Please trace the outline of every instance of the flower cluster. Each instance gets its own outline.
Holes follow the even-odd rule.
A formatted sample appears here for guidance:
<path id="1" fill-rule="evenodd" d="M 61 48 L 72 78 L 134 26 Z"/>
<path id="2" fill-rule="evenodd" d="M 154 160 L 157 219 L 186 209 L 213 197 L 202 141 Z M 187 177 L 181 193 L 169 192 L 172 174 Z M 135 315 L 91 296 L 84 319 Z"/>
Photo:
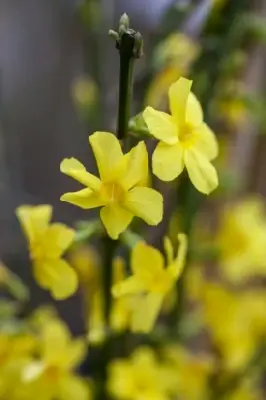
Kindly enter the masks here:
<path id="1" fill-rule="evenodd" d="M 39 315 L 37 319 L 37 312 L 28 323 L 27 332 L 0 332 L 0 397 L 4 399 L 17 400 L 31 400 L 34 398 L 39 398 L 43 400 L 51 400 L 55 399 L 66 400 L 71 400 L 75 398 L 79 400 L 89 400 L 91 397 L 91 390 L 88 382 L 75 372 L 76 367 L 80 365 L 87 353 L 87 348 L 85 338 L 73 339 L 66 325 L 55 316 L 40 310 Z"/>

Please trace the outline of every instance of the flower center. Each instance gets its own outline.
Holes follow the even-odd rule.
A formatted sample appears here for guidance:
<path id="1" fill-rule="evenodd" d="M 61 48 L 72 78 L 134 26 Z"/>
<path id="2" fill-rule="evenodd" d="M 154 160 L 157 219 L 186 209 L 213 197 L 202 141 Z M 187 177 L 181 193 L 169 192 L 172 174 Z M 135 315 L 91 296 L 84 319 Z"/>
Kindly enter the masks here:
<path id="1" fill-rule="evenodd" d="M 123 201 L 125 196 L 125 192 L 121 185 L 115 182 L 106 182 L 108 183 L 103 183 L 101 189 L 101 196 L 104 202 L 106 203 L 121 202 Z"/>
<path id="2" fill-rule="evenodd" d="M 152 281 L 152 289 L 154 292 L 161 293 L 166 293 L 170 290 L 174 283 L 174 281 L 172 277 L 165 268 L 161 273 L 155 275 Z"/>
<path id="3" fill-rule="evenodd" d="M 56 366 L 50 366 L 46 369 L 45 374 L 45 375 L 49 382 L 50 381 L 56 381 L 60 378 L 61 374 L 61 373 L 60 369 Z"/>
<path id="4" fill-rule="evenodd" d="M 194 128 L 190 123 L 186 123 L 180 127 L 179 134 L 179 139 L 183 144 L 188 145 L 192 143 L 194 136 L 193 132 Z"/>

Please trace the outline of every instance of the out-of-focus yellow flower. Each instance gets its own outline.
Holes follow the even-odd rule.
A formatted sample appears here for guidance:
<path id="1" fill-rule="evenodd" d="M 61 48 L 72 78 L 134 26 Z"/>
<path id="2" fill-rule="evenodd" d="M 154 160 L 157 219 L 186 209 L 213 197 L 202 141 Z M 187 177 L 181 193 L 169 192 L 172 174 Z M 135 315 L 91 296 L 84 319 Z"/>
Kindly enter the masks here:
<path id="1" fill-rule="evenodd" d="M 61 321 L 55 320 L 51 320 L 49 324 L 45 324 L 42 328 L 40 343 L 40 358 L 31 360 L 23 369 L 22 380 L 24 384 L 23 391 L 21 388 L 21 398 L 27 400 L 35 398 L 46 400 L 60 399 L 61 400 L 71 400 L 74 398 L 78 400 L 88 400 L 90 397 L 90 391 L 88 386 L 85 381 L 74 372 L 75 369 L 85 357 L 87 351 L 86 347 L 86 343 L 84 339 L 72 339 L 70 333 L 65 325 Z"/>
<path id="2" fill-rule="evenodd" d="M 266 336 L 266 316 L 265 312 L 266 296 L 266 291 L 263 287 L 262 289 L 250 289 L 246 291 L 241 295 L 241 299 L 242 305 L 244 309 L 250 315 L 251 323 L 251 328 L 254 335 L 258 338 L 258 342 L 265 340 Z"/>
<path id="3" fill-rule="evenodd" d="M 88 318 L 89 322 L 88 326 L 89 332 L 88 336 L 90 343 L 99 344 L 105 339 L 107 332 L 104 315 L 104 300 L 102 290 L 99 288 L 92 297 L 91 303 L 88 312 Z M 110 316 L 110 329 L 114 332 L 120 332 L 129 327 L 131 313 L 132 311 L 132 298 L 123 297 L 121 298 L 113 299 Z M 119 257 L 116 257 L 113 262 L 113 285 L 117 284 L 125 279 L 126 275 L 125 264 L 123 259 Z"/>
<path id="4" fill-rule="evenodd" d="M 234 205 L 229 205 L 223 212 L 219 229 L 215 243 L 220 251 L 220 259 L 221 269 L 227 278 L 234 282 L 239 282 L 244 281 L 251 277 L 266 274 L 266 217 L 263 202 L 257 198 L 244 200 Z"/>
<path id="5" fill-rule="evenodd" d="M 168 238 L 165 239 L 165 248 L 167 256 L 167 267 L 164 267 L 164 262 L 163 255 L 156 249 L 148 245 L 144 242 L 140 242 L 133 248 L 131 258 L 131 268 L 133 275 L 113 287 L 113 294 L 116 298 L 121 296 L 138 295 L 134 299 L 132 315 L 131 328 L 133 331 L 144 332 L 148 332 L 152 329 L 161 309 L 163 301 L 168 293 L 171 291 L 175 283 L 181 274 L 185 263 L 187 248 L 187 237 L 183 234 L 178 235 L 180 246 L 176 259 L 174 259 L 174 253 L 172 245 Z"/>
<path id="6" fill-rule="evenodd" d="M 78 275 L 80 283 L 84 285 L 87 289 L 89 286 L 91 291 L 94 288 L 98 288 L 100 281 L 100 263 L 99 256 L 95 249 L 91 246 L 81 244 L 73 247 L 70 251 L 69 256 L 69 260 L 71 264 L 76 271 Z"/>
<path id="7" fill-rule="evenodd" d="M 255 333 L 255 329 L 252 328 L 254 317 L 250 311 L 246 306 L 240 293 L 235 293 L 226 289 L 217 283 L 208 283 L 206 282 L 204 286 L 202 303 L 203 307 L 203 315 L 205 323 L 210 331 L 213 342 L 219 351 L 222 357 L 222 361 L 225 371 L 237 371 L 244 368 L 254 355 L 258 342 L 258 337 Z"/>
<path id="8" fill-rule="evenodd" d="M 91 78 L 87 77 L 79 77 L 74 83 L 72 90 L 74 100 L 77 104 L 78 106 L 85 107 L 87 108 L 92 106 L 98 98 L 98 89 L 95 83 Z"/>
<path id="9" fill-rule="evenodd" d="M 192 62 L 195 60 L 199 53 L 199 47 L 197 43 L 188 36 L 182 33 L 172 33 L 157 46 L 155 50 L 154 58 L 154 62 L 156 66 L 170 65 L 174 66 L 184 74 L 185 74 Z"/>
<path id="10" fill-rule="evenodd" d="M 52 207 L 48 205 L 34 206 L 24 205 L 17 208 L 16 213 L 29 244 L 29 250 L 31 259 L 33 263 L 33 271 L 36 280 L 41 287 L 50 291 L 54 298 L 59 299 L 64 299 L 70 296 L 76 291 L 78 283 L 77 275 L 70 265 L 66 261 L 61 258 L 63 254 L 71 244 L 74 238 L 74 230 L 71 229 L 60 223 L 50 223 L 52 212 Z"/>
<path id="11" fill-rule="evenodd" d="M 245 378 L 237 388 L 227 395 L 227 400 L 262 400 L 262 395 L 259 390 L 258 387 L 258 382 L 255 381 L 259 379 L 254 379 L 252 375 L 250 376 L 252 377 L 249 376 Z"/>
<path id="12" fill-rule="evenodd" d="M 148 156 L 145 143 L 141 141 L 124 156 L 119 141 L 113 134 L 106 132 L 96 132 L 88 138 L 91 145 L 96 159 L 101 179 L 87 172 L 84 166 L 77 160 L 73 158 L 63 160 L 60 167 L 61 172 L 62 172 L 88 187 L 77 192 L 64 194 L 60 199 L 85 209 L 89 209 L 97 207 L 102 207 L 100 213 L 101 219 L 110 237 L 114 239 L 118 238 L 119 234 L 127 228 L 134 216 L 140 217 L 147 223 L 151 225 L 156 225 L 162 220 L 163 208 L 163 199 L 160 193 L 152 189 L 145 186 L 148 175 Z"/>
<path id="13" fill-rule="evenodd" d="M 165 355 L 169 365 L 169 376 L 172 376 L 173 382 L 173 386 L 175 389 L 175 395 L 183 400 L 195 400 L 208 398 L 209 380 L 210 376 L 213 371 L 215 366 L 214 361 L 209 355 L 203 353 L 193 354 L 183 347 L 175 345 L 170 345 L 165 350 Z"/>
<path id="14" fill-rule="evenodd" d="M 150 106 L 156 108 L 163 108 L 166 103 L 167 99 L 167 93 L 169 86 L 175 82 L 183 74 L 173 66 L 168 66 L 161 71 L 155 76 L 150 85 L 147 92 L 145 99 L 145 105 Z"/>
<path id="15" fill-rule="evenodd" d="M 161 69 L 155 75 L 148 89 L 145 100 L 145 104 L 157 108 L 163 108 L 166 103 L 168 90 L 169 86 L 182 76 L 186 76 L 191 65 L 198 55 L 199 53 L 199 46 L 188 36 L 182 33 L 172 33 L 158 45 L 155 51 L 153 63 L 154 63 L 156 69 Z"/>
<path id="16" fill-rule="evenodd" d="M 171 378 L 168 375 L 168 371 L 156 357 L 154 353 L 151 349 L 144 347 L 136 349 L 129 359 L 119 359 L 115 360 L 109 365 L 108 384 L 109 391 L 111 395 L 118 399 L 125 400 L 144 400 L 148 399 L 159 400 L 167 400 L 172 392 L 173 391 Z"/>
<path id="17" fill-rule="evenodd" d="M 235 97 L 236 98 L 230 98 L 220 102 L 219 107 L 220 115 L 224 117 L 224 118 L 227 122 L 232 128 L 236 128 L 240 126 L 242 126 L 247 122 L 248 114 L 247 106 L 243 98 L 239 98 Z"/>
<path id="18" fill-rule="evenodd" d="M 216 170 L 210 161 L 217 157 L 218 151 L 218 144 L 214 134 L 203 120 L 203 112 L 199 102 L 191 91 L 192 81 L 188 80 L 184 78 L 180 78 L 177 82 L 171 85 L 169 91 L 169 96 L 171 115 L 156 110 L 151 107 L 147 107 L 142 114 L 151 134 L 160 141 L 153 154 L 152 161 L 153 171 L 156 176 L 165 181 L 169 181 L 173 180 L 179 176 L 185 167 L 194 186 L 202 193 L 208 194 L 214 190 L 218 185 L 218 178 Z"/>
<path id="19" fill-rule="evenodd" d="M 37 340 L 33 337 L 27 334 L 6 334 L 0 333 L 0 338 L 0 399 L 9 399 L 11 400 L 15 399 L 15 390 L 20 388 L 21 384 L 21 376 L 22 370 L 37 349 Z"/>

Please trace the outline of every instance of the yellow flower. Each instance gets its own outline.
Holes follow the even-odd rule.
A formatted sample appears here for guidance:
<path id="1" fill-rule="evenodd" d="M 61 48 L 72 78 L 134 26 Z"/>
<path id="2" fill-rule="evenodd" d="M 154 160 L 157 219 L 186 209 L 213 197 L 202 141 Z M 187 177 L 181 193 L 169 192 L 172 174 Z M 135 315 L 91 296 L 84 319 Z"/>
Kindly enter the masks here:
<path id="1" fill-rule="evenodd" d="M 262 400 L 262 395 L 260 387 L 260 380 L 255 371 L 249 371 L 249 372 L 248 376 L 243 378 L 241 383 L 237 385 L 237 387 L 232 392 L 228 394 L 227 399 L 230 400 L 258 400 L 258 399 Z"/>
<path id="2" fill-rule="evenodd" d="M 183 234 L 178 235 L 180 246 L 176 259 L 174 259 L 172 244 L 168 238 L 165 239 L 165 248 L 167 255 L 167 267 L 164 267 L 164 262 L 163 255 L 156 249 L 148 245 L 144 242 L 139 242 L 133 249 L 131 257 L 131 268 L 133 275 L 113 287 L 113 293 L 114 297 L 120 297 L 134 294 L 137 295 L 134 300 L 132 315 L 131 328 L 133 331 L 144 332 L 149 332 L 153 327 L 162 306 L 163 301 L 172 288 L 182 272 L 185 261 L 187 249 L 187 237 Z"/>
<path id="3" fill-rule="evenodd" d="M 52 212 L 52 207 L 48 205 L 34 206 L 23 205 L 17 208 L 16 213 L 29 244 L 29 250 L 31 259 L 33 263 L 33 272 L 36 280 L 41 287 L 50 291 L 54 298 L 59 299 L 64 299 L 70 296 L 76 291 L 78 283 L 77 276 L 75 272 L 67 262 L 61 258 L 62 255 L 73 241 L 74 235 L 73 230 L 60 223 L 50 223 Z"/>
<path id="4" fill-rule="evenodd" d="M 222 115 L 229 126 L 236 129 L 242 126 L 243 127 L 248 120 L 248 109 L 244 99 L 235 97 L 236 98 L 230 98 L 223 100 L 220 101 L 219 108 L 220 115 Z"/>
<path id="5" fill-rule="evenodd" d="M 126 359 L 119 359 L 112 361 L 109 367 L 108 382 L 109 393 L 117 399 L 126 400 L 144 400 L 148 399 L 159 400 L 167 400 L 172 391 L 172 382 L 168 378 L 167 372 L 161 362 L 156 357 L 154 353 L 150 348 L 142 347 L 134 351 L 130 358 Z"/>
<path id="6" fill-rule="evenodd" d="M 73 95 L 73 97 L 78 106 L 83 107 L 87 109 L 91 107 L 97 101 L 99 93 L 98 88 L 96 84 L 92 79 L 92 78 L 84 76 L 85 77 L 79 77 L 74 84 L 72 89 Z"/>
<path id="7" fill-rule="evenodd" d="M 222 357 L 222 361 L 225 371 L 238 371 L 244 369 L 255 353 L 258 341 L 257 327 L 253 326 L 253 322 L 258 322 L 257 316 L 253 315 L 254 308 L 248 303 L 248 299 L 245 299 L 241 293 L 236 293 L 228 290 L 217 283 L 205 283 L 202 293 L 203 295 L 202 303 L 203 307 L 203 318 L 211 334 L 212 341 L 219 351 Z"/>
<path id="8" fill-rule="evenodd" d="M 203 112 L 200 104 L 191 91 L 192 81 L 182 78 L 170 86 L 169 95 L 171 115 L 156 110 L 151 107 L 147 107 L 142 114 L 151 134 L 160 141 L 153 154 L 152 165 L 154 174 L 164 181 L 171 181 L 178 177 L 185 167 L 194 186 L 202 193 L 208 194 L 214 190 L 218 185 L 218 178 L 217 173 L 210 161 L 217 157 L 218 151 L 218 145 L 215 136 L 206 123 L 203 122 Z"/>
<path id="9" fill-rule="evenodd" d="M 175 393 L 177 397 L 183 400 L 195 400 L 209 398 L 208 394 L 209 382 L 210 376 L 214 369 L 214 360 L 208 355 L 204 353 L 194 354 L 191 353 L 184 347 L 176 345 L 170 345 L 165 350 L 165 356 L 169 364 L 169 375 L 171 375 L 173 380 L 173 386 L 175 389 Z"/>
<path id="10" fill-rule="evenodd" d="M 86 346 L 86 342 L 83 338 L 77 339 L 72 339 L 69 331 L 63 322 L 54 319 L 49 321 L 49 324 L 45 324 L 42 328 L 40 342 L 40 358 L 31 360 L 25 367 L 23 371 L 22 378 L 24 385 L 24 391 L 21 390 L 21 398 L 29 400 L 35 398 L 46 400 L 60 399 L 65 400 L 71 400 L 74 398 L 78 400 L 86 400 L 90 399 L 90 393 L 89 388 L 83 379 L 78 376 L 74 371 L 75 369 L 85 357 L 87 351 Z"/>
<path id="11" fill-rule="evenodd" d="M 199 46 L 188 36 L 182 33 L 172 33 L 164 40 L 158 45 L 155 51 L 154 61 L 156 65 L 162 65 L 169 64 L 173 66 L 184 74 L 186 73 L 189 67 L 199 54 Z"/>
<path id="12" fill-rule="evenodd" d="M 90 291 L 92 288 L 98 288 L 100 280 L 100 263 L 99 256 L 95 249 L 91 246 L 81 244 L 72 247 L 69 256 L 70 263 L 77 272 L 79 279 L 80 283 L 84 285 L 84 289 L 90 287 Z"/>
<path id="13" fill-rule="evenodd" d="M 165 68 L 157 74 L 152 81 L 149 87 L 145 97 L 145 105 L 149 105 L 156 108 L 163 108 L 166 103 L 167 99 L 167 94 L 169 86 L 173 83 L 182 75 L 179 70 L 177 70 L 175 66 L 170 66 Z"/>
<path id="14" fill-rule="evenodd" d="M 241 282 L 255 276 L 266 276 L 266 216 L 263 203 L 259 198 L 250 198 L 233 205 L 228 206 L 223 212 L 219 229 L 215 242 L 216 245 L 220 251 L 220 260 L 221 268 L 226 277 L 233 282 Z"/>
<path id="15" fill-rule="evenodd" d="M 21 376 L 22 370 L 33 355 L 37 348 L 37 342 L 34 337 L 27 334 L 7 334 L 1 333 L 0 338 L 0 399 L 8 399 L 12 400 L 15 399 L 15 390 L 20 388 L 21 382 Z"/>
<path id="16" fill-rule="evenodd" d="M 61 172 L 62 172 L 88 187 L 77 192 L 64 194 L 60 199 L 85 209 L 89 209 L 97 207 L 102 207 L 100 214 L 102 222 L 111 238 L 117 239 L 120 233 L 126 229 L 135 215 L 141 218 L 147 223 L 151 225 L 156 225 L 162 220 L 163 206 L 163 200 L 161 194 L 156 191 L 145 186 L 148 175 L 148 155 L 144 142 L 140 142 L 125 155 L 122 152 L 121 146 L 118 140 L 113 134 L 106 132 L 96 132 L 88 138 L 91 145 L 96 159 L 101 179 L 87 172 L 84 166 L 77 160 L 73 158 L 63 160 L 60 167 Z"/>

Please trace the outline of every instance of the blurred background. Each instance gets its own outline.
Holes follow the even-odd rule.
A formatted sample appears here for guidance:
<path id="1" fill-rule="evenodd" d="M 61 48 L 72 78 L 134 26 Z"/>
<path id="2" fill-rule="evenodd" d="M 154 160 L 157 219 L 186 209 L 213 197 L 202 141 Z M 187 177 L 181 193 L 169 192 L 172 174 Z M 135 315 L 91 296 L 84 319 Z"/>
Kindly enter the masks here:
<path id="1" fill-rule="evenodd" d="M 26 247 L 14 214 L 14 209 L 20 204 L 39 204 L 48 203 L 54 206 L 55 219 L 70 223 L 81 217 L 82 213 L 76 208 L 59 202 L 60 195 L 71 188 L 72 182 L 59 173 L 59 163 L 65 157 L 77 157 L 90 169 L 94 164 L 87 141 L 88 134 L 96 130 L 114 131 L 117 111 L 119 58 L 112 40 L 108 36 L 108 29 L 116 29 L 121 14 L 126 12 L 130 17 L 132 27 L 143 34 L 145 55 L 136 65 L 132 116 L 142 111 L 144 106 L 148 104 L 161 109 L 167 109 L 167 88 L 181 75 L 192 78 L 195 82 L 193 88 L 203 105 L 207 122 L 211 125 L 220 139 L 221 155 L 217 163 L 220 168 L 220 186 L 218 203 L 252 192 L 266 195 L 265 121 L 266 89 L 265 73 L 266 67 L 265 49 L 266 37 L 266 4 L 264 0 L 251 1 L 245 0 L 74 0 L 0 0 L 0 258 L 32 286 L 32 306 L 48 298 L 33 283 L 27 263 Z M 79 297 L 59 305 L 65 318 L 79 331 L 82 324 L 78 313 Z M 166 193 L 166 205 L 171 207 Z M 69 309 L 69 302 L 76 305 Z"/>

